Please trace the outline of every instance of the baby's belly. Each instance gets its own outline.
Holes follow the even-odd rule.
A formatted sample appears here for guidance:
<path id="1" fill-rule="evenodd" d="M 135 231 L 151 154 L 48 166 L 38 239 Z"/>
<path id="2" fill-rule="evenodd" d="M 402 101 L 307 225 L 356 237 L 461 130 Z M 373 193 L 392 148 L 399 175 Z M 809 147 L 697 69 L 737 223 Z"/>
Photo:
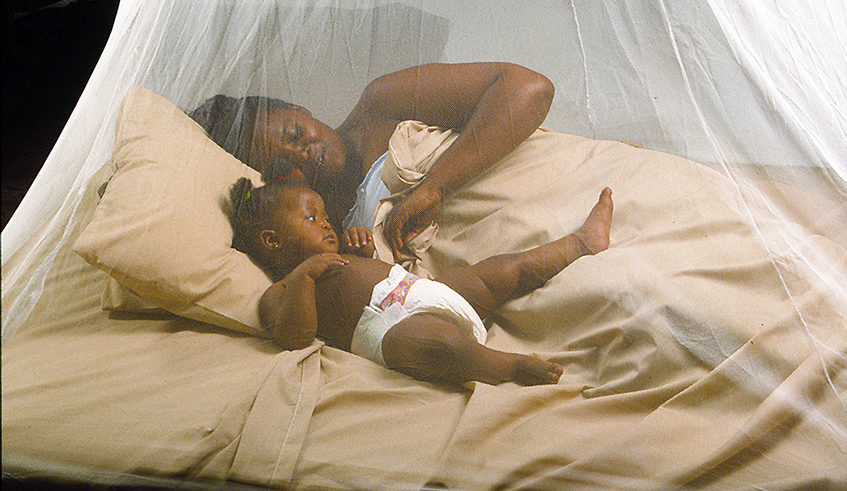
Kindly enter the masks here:
<path id="1" fill-rule="evenodd" d="M 316 303 L 318 318 L 318 336 L 331 346 L 349 351 L 353 333 L 365 306 L 369 303 L 373 288 L 377 283 L 387 277 L 391 266 L 380 261 L 352 256 L 344 256 L 350 260 L 349 264 L 326 273 L 320 277 L 316 283 Z"/>

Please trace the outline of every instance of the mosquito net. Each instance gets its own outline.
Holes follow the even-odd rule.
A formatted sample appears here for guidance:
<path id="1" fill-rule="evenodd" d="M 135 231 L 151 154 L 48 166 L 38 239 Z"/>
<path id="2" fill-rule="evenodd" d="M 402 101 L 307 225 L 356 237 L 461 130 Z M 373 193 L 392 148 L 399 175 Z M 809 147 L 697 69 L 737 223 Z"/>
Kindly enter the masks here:
<path id="1" fill-rule="evenodd" d="M 63 132 L 21 205 L 2 232 L 4 379 L 4 449 L 26 456 L 15 462 L 60 461 L 86 466 L 86 458 L 26 450 L 23 420 L 39 419 L 34 403 L 5 404 L 22 393 L 50 391 L 30 356 L 11 356 L 18 337 L 50 343 L 52 316 L 67 316 L 68 331 L 101 316 L 115 325 L 91 330 L 120 329 L 120 315 L 102 313 L 99 295 L 83 295 L 79 289 L 50 287 L 88 268 L 72 246 L 95 216 L 99 189 L 116 170 L 116 126 L 125 118 L 127 96 L 139 86 L 188 113 L 219 93 L 234 98 L 265 95 L 302 105 L 332 128 L 342 123 L 372 79 L 407 67 L 438 62 L 507 61 L 548 76 L 556 92 L 543 128 L 587 142 L 618 142 L 643 156 L 633 166 L 614 159 L 591 171 L 616 183 L 616 220 L 623 224 L 648 220 L 652 209 L 639 204 L 673 194 L 655 213 L 693 215 L 706 224 L 690 240 L 697 241 L 709 235 L 727 237 L 709 245 L 666 249 L 659 260 L 639 255 L 639 234 L 613 228 L 611 249 L 634 255 L 620 261 L 655 282 L 668 262 L 695 255 L 712 258 L 683 266 L 669 282 L 697 276 L 696 292 L 665 283 L 662 292 L 687 299 L 685 310 L 654 305 L 648 288 L 637 294 L 613 281 L 593 278 L 628 316 L 667 333 L 703 371 L 677 379 L 638 386 L 641 395 L 680 383 L 658 403 L 622 402 L 652 410 L 632 412 L 625 425 L 641 428 L 625 450 L 601 452 L 602 417 L 572 436 L 575 446 L 542 444 L 564 462 L 514 468 L 492 457 L 483 463 L 459 460 L 457 432 L 434 447 L 433 465 L 422 470 L 407 466 L 401 479 L 390 462 L 406 462 L 406 457 L 331 465 L 312 454 L 320 438 L 306 430 L 320 423 L 320 401 L 312 406 L 312 423 L 301 426 L 307 443 L 288 456 L 292 432 L 272 452 L 289 472 L 246 469 L 230 454 L 226 473 L 202 473 L 225 455 L 212 452 L 184 467 L 105 464 L 114 471 L 233 479 L 258 484 L 310 483 L 316 474 L 340 487 L 404 485 L 431 482 L 478 488 L 580 483 L 590 486 L 743 485 L 773 481 L 805 483 L 833 478 L 847 462 L 847 380 L 842 372 L 847 356 L 847 9 L 841 0 L 580 1 L 268 0 L 122 0 L 108 43 Z M 577 342 L 556 333 L 556 349 L 541 346 L 542 335 L 532 328 L 510 332 L 509 324 L 536 324 L 515 306 L 494 337 L 538 353 L 578 350 Z M 679 457 L 674 436 L 658 437 L 645 426 L 677 411 L 674 400 L 705 409 L 670 425 L 679 439 L 689 439 L 681 428 L 694 428 L 690 441 L 704 450 L 702 458 Z M 774 455 L 791 433 L 820 446 L 789 466 Z M 421 266 L 435 268 L 443 255 L 474 261 L 474 245 L 451 249 L 444 224 L 444 246 Z M 661 168 L 651 186 L 628 190 L 656 155 L 678 160 Z M 549 178 L 514 177 L 501 181 L 502 186 L 549 188 Z M 747 247 L 761 252 L 755 265 L 743 258 L 730 265 L 722 254 Z M 722 276 L 758 279 L 733 294 L 721 288 Z M 702 189 L 715 206 L 690 210 L 679 193 L 701 196 Z M 711 311 L 739 313 L 729 327 L 710 319 Z M 719 208 L 733 209 L 733 224 L 704 216 Z M 755 478 L 732 480 L 729 469 L 758 469 Z M 761 340 L 768 355 L 735 358 Z M 496 483 L 484 480 L 486 466 L 504 468 Z M 578 301 L 560 319 L 590 318 L 600 313 L 577 314 Z M 333 352 L 322 354 L 321 368 L 332 376 Z M 508 227 L 477 236 L 500 242 Z M 727 395 L 736 390 L 757 401 L 753 406 Z M 700 178 L 694 185 L 685 170 L 696 161 Z M 604 353 L 609 339 L 597 336 L 589 344 Z M 606 387 L 608 400 L 633 391 Z M 458 432 L 468 411 L 446 424 Z M 779 416 L 761 416 L 768 405 L 780 405 Z M 744 230 L 750 240 L 736 243 L 733 227 Z M 733 438 L 706 437 L 732 426 Z M 382 481 L 360 481 L 358 475 L 376 472 Z M 579 418 L 562 409 L 552 422 Z M 784 475 L 808 464 L 808 475 Z M 768 300 L 758 300 L 757 289 L 768 289 Z M 737 416 L 735 425 L 724 425 L 728 413 Z M 535 454 L 534 462 L 553 462 Z"/>

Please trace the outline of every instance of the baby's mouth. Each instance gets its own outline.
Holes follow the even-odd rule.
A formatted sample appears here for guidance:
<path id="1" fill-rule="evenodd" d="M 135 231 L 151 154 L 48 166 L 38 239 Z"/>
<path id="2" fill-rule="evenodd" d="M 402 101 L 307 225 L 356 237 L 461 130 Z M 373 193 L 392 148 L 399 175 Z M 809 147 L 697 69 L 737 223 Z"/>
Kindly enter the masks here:
<path id="1" fill-rule="evenodd" d="M 332 235 L 328 235 L 325 239 L 326 243 L 330 245 L 332 248 L 332 252 L 339 252 L 340 246 L 339 242 L 337 238 L 334 234 L 330 234 Z"/>

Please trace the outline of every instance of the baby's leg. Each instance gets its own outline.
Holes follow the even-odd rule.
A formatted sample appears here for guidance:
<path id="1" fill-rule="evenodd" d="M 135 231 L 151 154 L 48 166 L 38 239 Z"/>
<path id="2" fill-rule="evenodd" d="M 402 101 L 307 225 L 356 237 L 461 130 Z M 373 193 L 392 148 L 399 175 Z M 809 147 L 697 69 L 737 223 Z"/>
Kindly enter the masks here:
<path id="1" fill-rule="evenodd" d="M 610 188 L 606 188 L 602 192 L 598 201 L 591 211 L 587 219 L 577 231 L 565 237 L 524 252 L 494 256 L 468 267 L 451 271 L 436 279 L 448 285 L 468 300 L 482 318 L 508 301 L 528 293 L 544 284 L 568 265 L 583 256 L 596 254 L 608 248 L 613 205 Z"/>
<path id="2" fill-rule="evenodd" d="M 524 385 L 555 384 L 563 373 L 561 366 L 529 356 L 493 350 L 462 333 L 457 326 L 437 316 L 429 314 L 415 314 L 394 325 L 385 335 L 382 341 L 382 353 L 387 367 L 421 380 L 438 381 L 458 385 L 471 381 L 478 381 L 494 385 L 505 382 L 513 382 Z"/>

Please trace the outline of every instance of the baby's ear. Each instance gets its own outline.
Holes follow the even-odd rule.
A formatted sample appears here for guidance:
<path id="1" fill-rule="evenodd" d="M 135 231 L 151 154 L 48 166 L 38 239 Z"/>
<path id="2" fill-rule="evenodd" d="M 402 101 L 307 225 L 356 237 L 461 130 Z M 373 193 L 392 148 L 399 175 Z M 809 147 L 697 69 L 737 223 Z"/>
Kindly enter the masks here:
<path id="1" fill-rule="evenodd" d="M 271 250 L 278 249 L 282 245 L 277 234 L 274 230 L 266 229 L 261 232 L 259 237 L 259 241 L 262 248 L 267 250 Z"/>

